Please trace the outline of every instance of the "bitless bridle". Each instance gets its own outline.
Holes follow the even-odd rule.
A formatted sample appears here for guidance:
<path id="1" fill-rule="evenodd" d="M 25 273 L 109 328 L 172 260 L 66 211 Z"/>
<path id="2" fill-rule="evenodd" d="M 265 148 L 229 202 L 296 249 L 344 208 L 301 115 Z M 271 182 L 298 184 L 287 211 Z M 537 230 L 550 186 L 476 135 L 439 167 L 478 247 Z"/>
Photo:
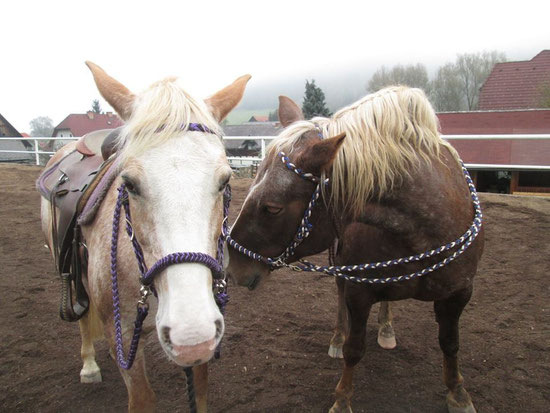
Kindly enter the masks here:
<path id="1" fill-rule="evenodd" d="M 153 284 L 154 278 L 170 265 L 185 263 L 198 263 L 206 266 L 212 271 L 214 298 L 222 314 L 225 315 L 225 306 L 229 300 L 225 275 L 223 271 L 224 239 L 223 234 L 227 232 L 227 221 L 229 206 L 231 199 L 231 189 L 229 185 L 225 187 L 223 198 L 223 211 L 224 215 L 221 234 L 218 238 L 216 259 L 202 252 L 178 252 L 169 254 L 155 262 L 152 267 L 148 268 L 145 262 L 143 252 L 132 226 L 129 203 L 129 198 L 125 183 L 118 186 L 118 195 L 113 216 L 111 246 L 111 275 L 115 332 L 116 358 L 120 367 L 127 370 L 131 368 L 135 359 L 144 321 L 148 314 L 149 305 L 147 301 L 149 296 L 156 293 Z M 137 313 L 134 325 L 134 329 L 127 357 L 124 356 L 118 281 L 117 259 L 119 228 L 122 208 L 124 208 L 126 227 L 126 231 L 131 241 L 141 275 L 140 280 L 140 298 L 137 304 Z M 196 412 L 196 407 L 192 367 L 184 368 L 187 379 L 187 388 L 191 412 Z M 197 131 L 216 134 L 203 124 L 191 123 L 181 128 L 191 131 Z M 219 358 L 220 352 L 220 344 L 215 350 L 215 358 Z"/>

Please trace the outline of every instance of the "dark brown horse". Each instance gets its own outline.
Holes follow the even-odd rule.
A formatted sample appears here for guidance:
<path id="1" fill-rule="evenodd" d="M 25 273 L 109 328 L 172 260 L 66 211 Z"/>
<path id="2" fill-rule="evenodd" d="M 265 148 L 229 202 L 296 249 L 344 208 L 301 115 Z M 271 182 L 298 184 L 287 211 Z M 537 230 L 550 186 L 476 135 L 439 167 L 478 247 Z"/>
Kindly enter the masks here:
<path id="1" fill-rule="evenodd" d="M 464 386 L 458 364 L 459 318 L 472 293 L 474 277 L 483 247 L 483 233 L 478 224 L 474 233 L 464 232 L 472 227 L 476 210 L 456 151 L 439 137 L 436 116 L 422 91 L 403 87 L 392 87 L 368 96 L 335 114 L 331 119 L 321 118 L 305 121 L 299 107 L 287 97 L 280 97 L 279 117 L 286 128 L 273 144 L 261 165 L 228 241 L 231 246 L 238 247 L 248 255 L 231 248 L 227 272 L 240 284 L 253 289 L 272 268 L 326 250 L 338 239 L 335 263 L 339 265 L 361 264 L 414 256 L 447 244 L 447 248 L 412 261 L 372 270 L 346 272 L 345 277 L 358 277 L 360 282 L 350 281 L 340 276 L 336 278 L 341 302 L 346 305 L 349 324 L 343 349 L 345 368 L 336 389 L 336 400 L 330 412 L 351 412 L 353 369 L 365 354 L 366 324 L 372 305 L 380 301 L 392 301 L 410 298 L 433 302 L 439 329 L 439 341 L 444 357 L 444 382 L 448 388 L 447 405 L 450 412 L 476 412 Z M 365 281 L 409 274 L 415 274 L 402 281 L 370 283 Z M 305 221 L 310 233 L 296 236 L 296 229 L 301 226 L 309 208 L 312 215 Z M 328 185 L 320 185 L 319 199 L 313 207 L 310 201 L 317 184 L 328 178 Z M 470 236 L 464 249 L 464 235 Z M 443 260 L 446 266 L 434 266 Z M 450 241 L 463 239 L 456 245 Z M 419 272 L 431 267 L 431 272 Z"/>

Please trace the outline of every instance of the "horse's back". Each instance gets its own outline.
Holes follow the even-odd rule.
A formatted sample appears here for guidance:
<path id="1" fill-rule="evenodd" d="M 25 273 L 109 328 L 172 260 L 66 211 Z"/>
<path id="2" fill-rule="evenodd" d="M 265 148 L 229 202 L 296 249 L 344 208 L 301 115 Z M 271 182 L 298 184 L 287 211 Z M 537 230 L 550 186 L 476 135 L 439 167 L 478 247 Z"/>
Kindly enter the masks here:
<path id="1" fill-rule="evenodd" d="M 450 152 L 443 148 L 442 161 L 423 162 L 399 188 L 395 190 L 393 195 L 378 202 L 372 201 L 359 221 L 347 225 L 342 234 L 339 258 L 341 264 L 353 264 L 391 260 L 423 253 L 451 243 L 463 235 L 472 224 L 474 217 L 474 209 L 471 196 L 461 166 Z M 374 292 L 378 300 L 399 300 L 409 298 L 432 300 L 471 286 L 483 248 L 483 229 L 467 250 L 451 264 L 426 275 L 403 283 L 374 284 L 369 289 Z M 438 263 L 458 249 L 459 245 L 447 252 L 414 262 L 379 269 L 360 275 L 377 278 L 391 277 L 415 273 Z"/>

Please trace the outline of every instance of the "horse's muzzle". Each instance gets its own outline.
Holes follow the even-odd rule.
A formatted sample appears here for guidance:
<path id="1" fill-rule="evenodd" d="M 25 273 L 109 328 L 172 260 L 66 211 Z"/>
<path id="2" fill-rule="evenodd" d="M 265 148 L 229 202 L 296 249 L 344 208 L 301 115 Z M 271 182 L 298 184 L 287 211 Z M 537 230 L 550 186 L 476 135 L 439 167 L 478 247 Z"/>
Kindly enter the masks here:
<path id="1" fill-rule="evenodd" d="M 223 333 L 223 322 L 218 320 L 215 322 L 216 328 L 215 336 L 208 340 L 192 345 L 180 345 L 173 343 L 170 335 L 171 327 L 162 327 L 161 342 L 162 346 L 169 358 L 177 364 L 186 367 L 203 364 L 210 360 L 213 356 L 216 348 L 220 341 Z"/>

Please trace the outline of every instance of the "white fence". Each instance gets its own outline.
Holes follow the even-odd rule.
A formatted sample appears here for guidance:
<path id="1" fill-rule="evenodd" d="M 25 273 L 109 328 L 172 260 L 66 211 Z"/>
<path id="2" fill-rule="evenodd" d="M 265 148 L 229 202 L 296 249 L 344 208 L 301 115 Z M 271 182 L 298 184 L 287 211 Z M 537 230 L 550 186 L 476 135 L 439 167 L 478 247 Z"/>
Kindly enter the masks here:
<path id="1" fill-rule="evenodd" d="M 0 153 L 25 154 L 32 155 L 34 159 L 36 165 L 40 165 L 40 155 L 43 154 L 52 155 L 56 152 L 46 151 L 42 151 L 39 146 L 39 141 L 73 141 L 79 139 L 78 137 L 68 138 L 58 137 L 60 138 L 44 137 L 28 137 L 24 138 L 4 137 L 0 137 L 0 148 L 2 147 L 1 143 L 6 141 L 9 142 L 21 142 L 25 141 L 29 142 L 33 142 L 33 150 L 10 150 L 0 149 Z M 0 156 L 0 161 L 4 160 Z"/>
<path id="2" fill-rule="evenodd" d="M 236 141 L 240 140 L 245 141 L 260 141 L 259 156 L 228 156 L 228 160 L 233 167 L 242 167 L 257 164 L 265 158 L 266 148 L 269 142 L 276 138 L 275 136 L 225 136 L 223 141 Z M 40 154 L 52 155 L 54 152 L 41 150 L 39 146 L 39 141 L 73 141 L 79 139 L 78 137 L 68 138 L 35 137 L 21 138 L 0 137 L 0 148 L 3 141 L 20 142 L 25 141 L 34 143 L 34 150 L 8 150 L 0 149 L 0 153 L 27 154 L 33 157 L 36 165 L 40 165 Z M 550 134 L 518 134 L 516 135 L 441 135 L 444 140 L 546 140 L 550 141 Z M 481 164 L 466 164 L 467 168 L 475 169 L 498 170 L 550 170 L 550 157 L 549 155 L 548 164 L 543 166 L 523 165 L 503 165 Z M 0 162 L 2 160 L 0 154 Z"/>

